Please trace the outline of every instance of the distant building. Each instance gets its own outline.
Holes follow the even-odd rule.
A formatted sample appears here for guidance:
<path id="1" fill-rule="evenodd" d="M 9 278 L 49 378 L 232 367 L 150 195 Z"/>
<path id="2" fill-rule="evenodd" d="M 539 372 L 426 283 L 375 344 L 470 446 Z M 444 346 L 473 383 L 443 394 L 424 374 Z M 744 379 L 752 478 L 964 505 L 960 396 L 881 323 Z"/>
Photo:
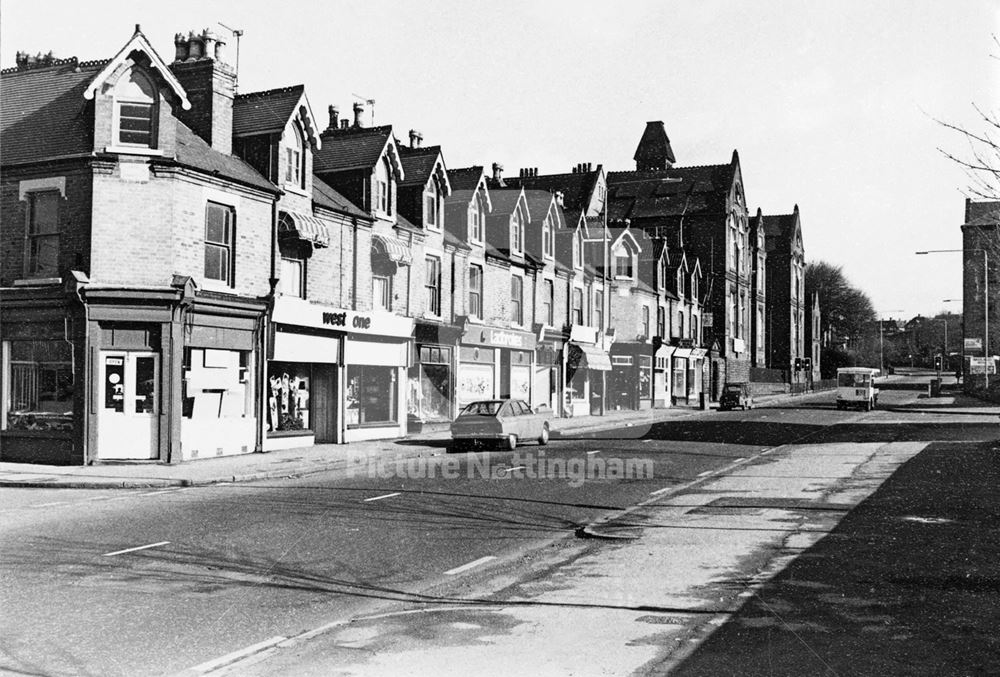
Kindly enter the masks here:
<path id="1" fill-rule="evenodd" d="M 1000 341 L 1000 301 L 997 294 L 999 276 L 997 270 L 1000 265 L 1000 201 L 974 201 L 967 199 L 965 205 L 965 222 L 962 226 L 963 246 L 963 299 L 964 353 L 966 357 L 965 373 L 970 373 L 969 357 L 997 356 Z M 973 385 L 972 379 L 967 379 L 966 383 Z"/>

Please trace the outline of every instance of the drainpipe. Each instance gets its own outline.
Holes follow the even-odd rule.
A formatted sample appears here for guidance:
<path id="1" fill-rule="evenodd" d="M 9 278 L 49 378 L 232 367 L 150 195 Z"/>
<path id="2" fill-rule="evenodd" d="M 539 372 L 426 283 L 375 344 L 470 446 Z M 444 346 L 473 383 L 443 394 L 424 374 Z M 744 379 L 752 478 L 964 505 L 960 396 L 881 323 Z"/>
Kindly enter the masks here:
<path id="1" fill-rule="evenodd" d="M 352 217 L 353 246 L 352 247 L 352 278 L 351 301 L 351 310 L 357 310 L 358 256 L 358 223 L 356 217 Z"/>
<path id="2" fill-rule="evenodd" d="M 269 287 L 264 315 L 255 321 L 255 330 L 259 352 L 259 358 L 254 366 L 256 383 L 254 404 L 257 420 L 255 439 L 255 453 L 264 452 L 265 433 L 264 429 L 268 414 L 267 394 L 267 358 L 269 347 L 270 318 L 273 313 L 277 285 L 279 281 L 277 273 L 277 258 L 279 254 L 278 239 L 278 228 L 279 218 L 278 197 L 272 204 L 271 253 Z"/>

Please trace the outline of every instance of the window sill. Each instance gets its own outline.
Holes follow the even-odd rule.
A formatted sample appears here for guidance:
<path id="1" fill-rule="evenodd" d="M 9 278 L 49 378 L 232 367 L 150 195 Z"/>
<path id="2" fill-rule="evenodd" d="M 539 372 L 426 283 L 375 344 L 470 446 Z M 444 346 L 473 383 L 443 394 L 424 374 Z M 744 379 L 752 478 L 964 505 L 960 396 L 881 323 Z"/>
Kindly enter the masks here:
<path id="1" fill-rule="evenodd" d="M 345 427 L 348 429 L 380 428 L 391 427 L 397 427 L 401 424 L 396 421 L 386 421 L 382 422 L 370 422 L 349 424 Z"/>
<path id="2" fill-rule="evenodd" d="M 1 430 L 0 435 L 7 437 L 45 438 L 62 439 L 72 439 L 74 435 L 72 431 L 49 430 L 33 430 L 13 429 Z"/>
<path id="3" fill-rule="evenodd" d="M 314 431 L 310 429 L 302 429 L 298 430 L 270 431 L 266 433 L 267 438 L 271 439 L 276 438 L 305 437 L 314 435 Z"/>
<path id="4" fill-rule="evenodd" d="M 234 291 L 234 287 L 228 283 L 223 281 L 207 279 L 202 279 L 201 284 L 202 289 L 211 291 L 224 292 L 228 292 L 230 293 Z"/>
<path id="5" fill-rule="evenodd" d="M 123 146 L 109 145 L 104 148 L 104 152 L 125 155 L 157 156 L 161 157 L 165 155 L 161 149 L 157 149 L 139 146 Z"/>
<path id="6" fill-rule="evenodd" d="M 39 277 L 37 278 L 27 278 L 17 279 L 12 283 L 14 287 L 31 286 L 39 286 L 59 284 L 63 281 L 58 277 Z"/>
<path id="7" fill-rule="evenodd" d="M 282 185 L 282 189 L 286 192 L 295 194 L 304 197 L 310 197 L 307 190 L 298 186 L 294 184 L 286 183 Z"/>

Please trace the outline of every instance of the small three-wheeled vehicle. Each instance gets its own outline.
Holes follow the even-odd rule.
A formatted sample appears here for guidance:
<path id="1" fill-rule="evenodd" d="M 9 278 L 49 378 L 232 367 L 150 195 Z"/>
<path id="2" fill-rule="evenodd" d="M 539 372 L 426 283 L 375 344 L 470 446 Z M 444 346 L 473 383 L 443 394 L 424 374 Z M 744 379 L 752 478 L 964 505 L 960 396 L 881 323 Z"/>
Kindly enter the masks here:
<path id="1" fill-rule="evenodd" d="M 877 406 L 879 393 L 875 379 L 881 374 L 879 369 L 863 367 L 849 367 L 837 369 L 837 398 L 836 403 L 837 409 L 845 409 L 849 407 L 856 407 L 869 411 Z"/>

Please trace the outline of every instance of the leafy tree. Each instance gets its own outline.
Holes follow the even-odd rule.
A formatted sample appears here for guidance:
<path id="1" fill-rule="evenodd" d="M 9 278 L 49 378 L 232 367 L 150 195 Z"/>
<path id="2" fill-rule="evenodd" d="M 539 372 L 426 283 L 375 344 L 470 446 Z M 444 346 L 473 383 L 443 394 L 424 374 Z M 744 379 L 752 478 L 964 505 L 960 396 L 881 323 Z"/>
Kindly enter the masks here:
<path id="1" fill-rule="evenodd" d="M 806 298 L 811 300 L 813 293 L 818 293 L 821 311 L 821 333 L 825 335 L 829 334 L 834 342 L 843 342 L 850 346 L 856 344 L 866 332 L 870 332 L 872 323 L 877 319 L 870 299 L 866 293 L 850 284 L 841 266 L 821 261 L 815 261 L 807 264 L 805 272 L 805 284 Z"/>

